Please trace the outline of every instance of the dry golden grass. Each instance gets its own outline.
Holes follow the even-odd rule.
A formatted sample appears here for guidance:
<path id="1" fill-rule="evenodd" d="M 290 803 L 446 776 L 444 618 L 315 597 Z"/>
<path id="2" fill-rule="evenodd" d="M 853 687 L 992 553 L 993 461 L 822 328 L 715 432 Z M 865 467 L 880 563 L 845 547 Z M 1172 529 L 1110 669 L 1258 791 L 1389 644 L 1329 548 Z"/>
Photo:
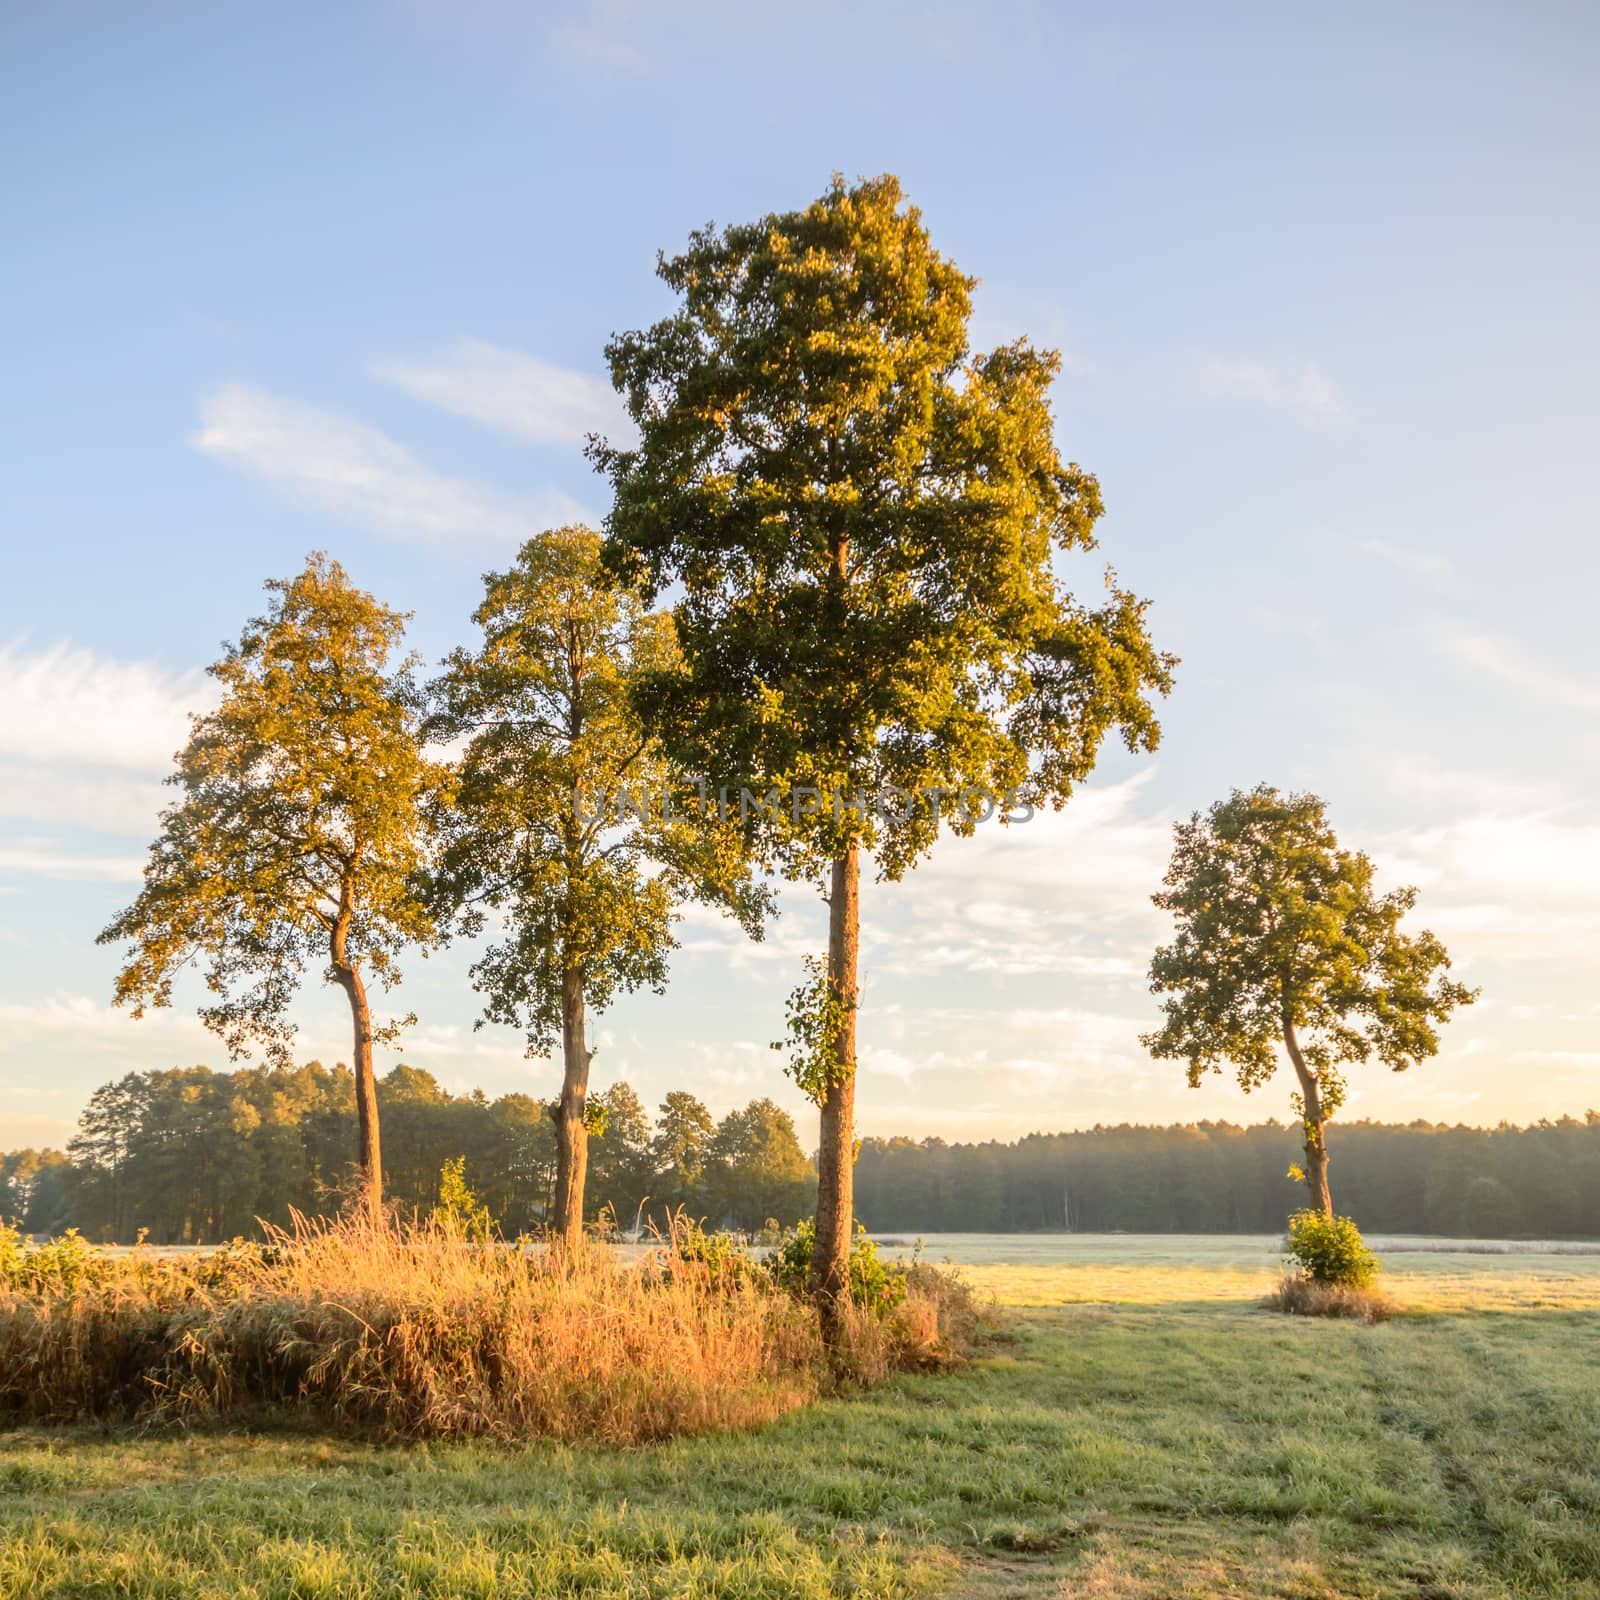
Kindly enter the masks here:
<path id="1" fill-rule="evenodd" d="M 1277 1284 L 1262 1300 L 1266 1308 L 1293 1315 L 1342 1318 L 1368 1324 L 1385 1321 L 1394 1313 L 1395 1305 L 1387 1295 L 1373 1287 L 1323 1283 L 1301 1274 L 1286 1271 Z"/>
<path id="2" fill-rule="evenodd" d="M 298 1226 L 268 1243 L 189 1262 L 71 1251 L 0 1295 L 0 1411 L 14 1419 L 186 1421 L 262 1409 L 311 1413 L 380 1438 L 544 1436 L 626 1442 L 769 1422 L 841 1383 L 872 1383 L 898 1367 L 928 1365 L 946 1357 L 964 1311 L 959 1300 L 933 1298 L 925 1281 L 892 1318 L 846 1307 L 831 1348 L 824 1345 L 816 1307 L 774 1288 L 762 1272 L 718 1273 L 665 1252 L 626 1265 L 600 1247 L 565 1262 L 514 1248 L 478 1245 L 436 1222 L 403 1227 L 346 1220 Z"/>

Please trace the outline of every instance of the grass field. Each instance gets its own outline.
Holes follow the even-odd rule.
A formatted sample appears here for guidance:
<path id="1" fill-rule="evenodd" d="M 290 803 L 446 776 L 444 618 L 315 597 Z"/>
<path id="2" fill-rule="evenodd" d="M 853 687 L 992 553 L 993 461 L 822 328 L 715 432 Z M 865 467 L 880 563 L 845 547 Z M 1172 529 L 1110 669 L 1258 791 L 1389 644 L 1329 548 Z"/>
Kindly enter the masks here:
<path id="1" fill-rule="evenodd" d="M 1282 1236 L 1075 1235 L 933 1235 L 923 1242 L 924 1259 L 957 1261 L 966 1279 L 1003 1306 L 1040 1307 L 1098 1303 L 1149 1304 L 1211 1303 L 1224 1298 L 1243 1302 L 1264 1293 L 1281 1271 Z M 1375 1236 L 1371 1241 L 1384 1263 L 1384 1286 L 1404 1310 L 1425 1311 L 1600 1309 L 1600 1248 L 1570 1245 L 1505 1252 L 1505 1246 L 1460 1241 L 1407 1239 L 1390 1242 Z M 905 1256 L 909 1250 L 889 1247 L 885 1256 Z"/>
<path id="2" fill-rule="evenodd" d="M 0 1438 L 0 1595 L 299 1597 L 569 1595 L 631 1597 L 1149 1596 L 1600 1597 L 1600 1262 L 1584 1257 L 1396 1257 L 1388 1286 L 1401 1303 L 1433 1307 L 1376 1327 L 1282 1319 L 1249 1304 L 1276 1260 L 1247 1241 L 1166 1240 L 1163 1260 L 1142 1240 L 1098 1263 L 979 1263 L 970 1273 L 1022 1308 L 1006 1315 L 1006 1338 L 970 1368 L 820 1404 L 763 1430 L 630 1450 L 467 1446 L 379 1449 L 309 1432 L 122 1437 L 40 1430 Z"/>

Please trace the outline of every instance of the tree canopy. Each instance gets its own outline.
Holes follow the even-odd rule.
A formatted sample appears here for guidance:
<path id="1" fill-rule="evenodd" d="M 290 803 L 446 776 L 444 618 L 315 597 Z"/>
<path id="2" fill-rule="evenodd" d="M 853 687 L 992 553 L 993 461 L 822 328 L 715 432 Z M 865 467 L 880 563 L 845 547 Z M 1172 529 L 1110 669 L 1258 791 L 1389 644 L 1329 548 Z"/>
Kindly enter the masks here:
<path id="1" fill-rule="evenodd" d="M 1270 1080 L 1286 1050 L 1298 1082 L 1297 1110 L 1305 1123 L 1308 1178 L 1316 1207 L 1331 1214 L 1323 1124 L 1345 1101 L 1345 1067 L 1371 1059 L 1400 1072 L 1437 1052 L 1439 1025 L 1478 992 L 1449 979 L 1450 959 L 1432 932 L 1404 933 L 1399 924 L 1417 901 L 1414 887 L 1378 892 L 1373 863 L 1364 853 L 1341 850 L 1320 797 L 1262 786 L 1239 792 L 1176 826 L 1173 858 L 1155 903 L 1177 919 L 1174 941 L 1158 949 L 1150 965 L 1151 992 L 1165 996 L 1163 1026 L 1143 1037 L 1154 1056 L 1185 1060 L 1191 1086 L 1231 1065 L 1247 1093 Z"/>
<path id="2" fill-rule="evenodd" d="M 179 972 L 198 964 L 212 999 L 199 1013 L 236 1057 L 258 1043 L 272 1060 L 286 1061 L 295 1030 L 287 1012 L 309 963 L 345 990 L 352 1011 L 364 1185 L 369 1201 L 381 1194 L 381 1167 L 371 1053 L 373 1042 L 393 1037 L 401 1022 L 373 1026 L 367 1001 L 367 976 L 388 990 L 397 980 L 400 950 L 436 941 L 435 923 L 416 886 L 427 861 L 423 807 L 449 783 L 445 768 L 425 758 L 419 736 L 420 698 L 410 657 L 395 661 L 407 618 L 354 586 L 338 563 L 316 553 L 295 578 L 268 582 L 269 606 L 209 670 L 223 688 L 217 709 L 196 717 L 171 779 L 181 797 L 164 811 L 139 896 L 100 934 L 100 943 L 129 942 L 114 999 L 141 1017 L 146 1007 L 170 1005 Z"/>

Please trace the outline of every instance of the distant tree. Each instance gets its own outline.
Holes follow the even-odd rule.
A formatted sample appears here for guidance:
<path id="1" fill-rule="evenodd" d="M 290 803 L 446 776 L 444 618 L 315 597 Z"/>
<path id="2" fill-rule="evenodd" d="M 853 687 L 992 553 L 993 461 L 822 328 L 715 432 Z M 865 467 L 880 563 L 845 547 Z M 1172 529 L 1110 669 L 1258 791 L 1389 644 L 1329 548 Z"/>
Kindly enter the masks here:
<path id="1" fill-rule="evenodd" d="M 168 1006 L 178 972 L 200 961 L 214 1001 L 199 1012 L 236 1058 L 254 1042 L 285 1063 L 295 1030 L 286 1013 L 307 965 L 324 957 L 325 977 L 345 991 L 352 1016 L 362 1198 L 375 1209 L 382 1200 L 382 1174 L 373 1044 L 392 1039 L 403 1022 L 374 1026 L 366 987 L 370 976 L 389 989 L 399 976 L 395 958 L 406 945 L 434 942 L 434 923 L 414 887 L 425 861 L 423 808 L 446 774 L 422 755 L 413 660 L 393 661 L 407 618 L 352 585 L 340 565 L 317 553 L 295 579 L 269 581 L 270 606 L 210 670 L 224 690 L 219 707 L 196 718 L 172 778 L 182 797 L 163 812 L 139 897 L 100 934 L 100 942 L 132 944 L 116 982 L 115 1001 L 141 1016 L 147 1006 Z"/>
<path id="2" fill-rule="evenodd" d="M 1526 1226 L 1521 1210 L 1507 1185 L 1498 1177 L 1482 1175 L 1473 1179 L 1467 1187 L 1463 1198 L 1460 1231 L 1469 1236 L 1480 1238 L 1508 1238 L 1523 1232 Z"/>
<path id="3" fill-rule="evenodd" d="M 1153 1055 L 1186 1061 L 1191 1085 L 1231 1064 L 1246 1093 L 1266 1083 L 1276 1071 L 1280 1046 L 1287 1054 L 1300 1089 L 1294 1103 L 1303 1124 L 1306 1178 L 1314 1208 L 1332 1217 L 1325 1124 L 1344 1101 L 1346 1065 L 1375 1059 L 1397 1072 L 1437 1052 L 1437 1026 L 1478 993 L 1445 977 L 1451 961 L 1432 932 L 1404 935 L 1399 925 L 1418 897 L 1413 887 L 1378 894 L 1369 857 L 1340 849 L 1321 798 L 1262 787 L 1233 794 L 1175 828 L 1175 852 L 1155 904 L 1175 915 L 1175 941 L 1157 950 L 1150 967 L 1152 993 L 1167 995 L 1164 1025 L 1143 1038 Z"/>
<path id="4" fill-rule="evenodd" d="M 654 1174 L 650 1120 L 643 1104 L 627 1081 L 618 1081 L 594 1097 L 596 1124 L 601 1130 L 595 1141 L 590 1216 L 596 1216 L 608 1208 L 619 1226 L 631 1228 L 650 1195 Z"/>
<path id="5" fill-rule="evenodd" d="M 651 1148 L 661 1193 L 657 1196 L 666 1208 L 685 1207 L 694 1215 L 704 1206 L 706 1169 L 716 1131 L 711 1114 L 702 1102 L 686 1091 L 670 1091 L 662 1103 Z"/>
<path id="6" fill-rule="evenodd" d="M 758 935 L 766 896 L 750 883 L 737 830 L 669 814 L 661 798 L 673 781 L 655 742 L 640 727 L 631 696 L 642 674 L 673 671 L 676 656 L 671 619 L 647 613 L 636 596 L 609 583 L 600 567 L 598 534 L 566 526 L 527 541 L 512 569 L 487 575 L 485 599 L 474 616 L 485 637 L 479 650 L 453 652 L 435 688 L 440 708 L 432 724 L 439 737 L 467 740 L 454 808 L 442 818 L 449 837 L 438 882 L 438 903 L 476 934 L 494 913 L 502 930 L 471 969 L 485 1000 L 484 1018 L 522 1028 L 532 1055 L 562 1049 L 563 1077 L 556 1122 L 558 1157 L 551 1235 L 573 1248 L 581 1241 L 588 1151 L 589 1011 L 601 1011 L 622 991 L 665 986 L 679 902 L 690 897 L 722 904 Z"/>
<path id="7" fill-rule="evenodd" d="M 52 1233 L 58 1230 L 52 1224 L 64 1207 L 63 1180 L 69 1167 L 68 1157 L 61 1150 L 26 1148 L 0 1155 L 0 1223 L 19 1223 L 26 1232 Z"/>
<path id="8" fill-rule="evenodd" d="M 591 446 L 614 489 L 606 559 L 650 595 L 681 585 L 674 611 L 686 667 L 642 684 L 647 723 L 686 768 L 775 805 L 746 813 L 764 854 L 792 878 L 821 881 L 829 909 L 828 960 L 797 1003 L 812 1021 L 790 1068 L 822 1113 L 814 1280 L 827 1295 L 843 1289 L 853 1224 L 852 1175 L 860 851 L 874 851 L 880 878 L 898 879 L 947 827 L 967 835 L 995 797 L 1058 807 L 1092 768 L 1104 737 L 1118 727 L 1130 748 L 1152 748 L 1158 731 L 1146 694 L 1167 689 L 1171 662 L 1147 638 L 1143 603 L 1110 582 L 1099 605 L 1079 604 L 1056 576 L 1055 554 L 1091 550 L 1102 500 L 1094 477 L 1058 457 L 1048 396 L 1060 359 L 1018 341 L 981 356 L 968 349 L 972 281 L 933 249 L 920 216 L 890 176 L 847 187 L 840 179 L 809 208 L 695 236 L 657 271 L 681 303 L 667 319 L 609 343 L 611 374 L 640 433 L 637 446 Z"/>
<path id="9" fill-rule="evenodd" d="M 74 1205 L 82 1228 L 89 1236 L 116 1239 L 127 1236 L 131 1213 L 128 1173 L 138 1133 L 151 1098 L 148 1075 L 130 1073 L 93 1091 L 79 1119 L 78 1131 L 68 1143 L 68 1155 L 74 1166 Z"/>
<path id="10" fill-rule="evenodd" d="M 798 1140 L 791 1116 L 769 1099 L 761 1098 L 722 1119 L 712 1143 L 708 1163 L 708 1192 L 718 1221 L 728 1221 L 752 1231 L 772 1218 L 784 1224 L 796 1219 L 812 1198 L 814 1174 Z"/>

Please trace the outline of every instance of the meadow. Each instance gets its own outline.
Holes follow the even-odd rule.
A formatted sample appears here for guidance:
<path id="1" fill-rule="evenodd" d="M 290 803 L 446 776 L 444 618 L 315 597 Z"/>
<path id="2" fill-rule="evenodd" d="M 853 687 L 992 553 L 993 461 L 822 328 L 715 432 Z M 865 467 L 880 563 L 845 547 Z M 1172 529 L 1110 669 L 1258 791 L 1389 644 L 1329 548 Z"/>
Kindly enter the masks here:
<path id="1" fill-rule="evenodd" d="M 632 1447 L 474 1442 L 383 1447 L 308 1425 L 116 1435 L 82 1429 L 25 1428 L 0 1438 L 0 1594 L 321 1597 L 559 1595 L 817 1600 L 825 1596 L 1398 1596 L 1600 1596 L 1600 1318 L 1600 1257 L 1406 1250 L 1387 1258 L 1386 1283 L 1402 1314 L 1374 1327 L 1270 1315 L 1254 1303 L 1275 1268 L 1274 1241 L 1120 1237 L 1082 1241 L 1095 1260 L 976 1261 L 964 1270 L 1007 1305 L 989 1342 L 962 1368 L 823 1398 L 768 1425 Z M 1047 1253 L 1050 1241 L 991 1242 L 967 1255 Z"/>
<path id="2" fill-rule="evenodd" d="M 929 1234 L 920 1241 L 923 1260 L 957 1262 L 966 1281 L 1004 1307 L 1042 1307 L 1095 1303 L 1205 1306 L 1221 1300 L 1247 1301 L 1266 1292 L 1280 1274 L 1282 1235 L 1075 1234 L 1043 1235 Z M 1384 1261 L 1383 1286 L 1405 1312 L 1491 1310 L 1600 1310 L 1600 1243 L 1482 1241 L 1373 1236 L 1368 1241 Z M 916 1243 L 885 1246 L 886 1259 L 905 1259 L 916 1253 Z"/>

